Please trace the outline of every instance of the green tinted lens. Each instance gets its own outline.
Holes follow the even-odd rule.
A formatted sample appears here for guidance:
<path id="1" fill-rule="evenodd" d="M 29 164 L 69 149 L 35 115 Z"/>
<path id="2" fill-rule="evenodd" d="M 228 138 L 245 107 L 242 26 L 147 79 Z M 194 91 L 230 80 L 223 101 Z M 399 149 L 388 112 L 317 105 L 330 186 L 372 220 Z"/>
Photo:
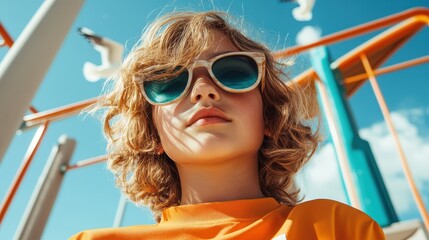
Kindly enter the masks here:
<path id="1" fill-rule="evenodd" d="M 161 104 L 169 102 L 174 100 L 178 98 L 182 94 L 186 87 L 188 80 L 188 71 L 184 71 L 174 78 L 173 79 L 163 80 L 148 81 L 143 83 L 144 89 L 145 92 L 150 101 Z"/>
<path id="2" fill-rule="evenodd" d="M 235 56 L 228 56 L 220 59 L 215 62 L 212 66 L 212 71 L 216 78 L 225 86 L 229 88 L 239 90 L 246 89 L 254 85 L 258 78 L 258 68 L 257 64 L 254 59 L 248 56 L 240 55 Z"/>

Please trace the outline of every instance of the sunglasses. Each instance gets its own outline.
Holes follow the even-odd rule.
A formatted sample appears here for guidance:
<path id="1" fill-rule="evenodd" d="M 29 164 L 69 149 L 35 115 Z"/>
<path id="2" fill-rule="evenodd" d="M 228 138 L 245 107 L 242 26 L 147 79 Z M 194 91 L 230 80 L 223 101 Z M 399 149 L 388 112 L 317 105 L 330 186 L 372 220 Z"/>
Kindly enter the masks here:
<path id="1" fill-rule="evenodd" d="M 205 67 L 216 85 L 229 92 L 236 93 L 241 93 L 248 92 L 254 89 L 261 83 L 261 92 L 264 88 L 264 81 L 263 74 L 265 70 L 265 57 L 264 53 L 258 52 L 231 52 L 219 55 L 209 60 L 198 60 L 174 76 L 168 79 L 144 81 L 142 86 L 144 96 L 151 105 L 165 105 L 181 98 L 186 94 L 191 85 L 193 72 L 193 69 L 200 67 Z M 175 69 L 183 69 L 183 67 L 178 67 Z"/>

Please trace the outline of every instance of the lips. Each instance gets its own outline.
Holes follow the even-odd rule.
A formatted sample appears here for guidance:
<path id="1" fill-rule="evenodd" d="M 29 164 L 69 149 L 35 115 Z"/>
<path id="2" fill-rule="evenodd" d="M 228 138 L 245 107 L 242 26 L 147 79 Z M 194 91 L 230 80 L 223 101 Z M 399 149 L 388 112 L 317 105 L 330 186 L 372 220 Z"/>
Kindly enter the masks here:
<path id="1" fill-rule="evenodd" d="M 230 122 L 233 121 L 224 113 L 219 109 L 214 107 L 210 107 L 208 108 L 202 108 L 195 113 L 189 120 L 188 123 L 188 128 L 189 126 L 213 124 L 219 123 Z"/>

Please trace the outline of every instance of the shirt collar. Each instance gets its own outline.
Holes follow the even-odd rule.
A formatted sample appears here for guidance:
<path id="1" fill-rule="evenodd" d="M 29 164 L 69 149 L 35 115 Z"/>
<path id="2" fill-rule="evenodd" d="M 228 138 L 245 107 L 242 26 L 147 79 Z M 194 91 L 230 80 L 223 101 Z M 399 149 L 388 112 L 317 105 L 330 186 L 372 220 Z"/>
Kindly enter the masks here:
<path id="1" fill-rule="evenodd" d="M 162 216 L 160 224 L 174 223 L 199 222 L 207 222 L 214 221 L 218 222 L 227 221 L 242 221 L 262 218 L 264 216 L 275 209 L 281 206 L 274 198 L 261 198 L 259 199 L 250 199 L 221 202 L 200 203 L 200 204 L 185 205 L 170 207 L 166 209 L 162 212 Z"/>

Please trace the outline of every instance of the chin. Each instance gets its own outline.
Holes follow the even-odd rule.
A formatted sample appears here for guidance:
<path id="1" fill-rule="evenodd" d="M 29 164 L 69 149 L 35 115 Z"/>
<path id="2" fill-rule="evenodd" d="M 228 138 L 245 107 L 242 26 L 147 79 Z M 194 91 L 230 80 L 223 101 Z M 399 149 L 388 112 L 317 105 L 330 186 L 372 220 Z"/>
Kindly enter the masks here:
<path id="1" fill-rule="evenodd" d="M 204 149 L 200 149 L 202 150 L 193 152 L 191 158 L 195 160 L 192 161 L 197 161 L 211 163 L 226 161 L 229 161 L 240 158 L 244 156 L 252 157 L 257 156 L 258 148 L 254 149 L 247 146 L 243 147 L 244 146 L 235 146 L 231 144 L 227 145 L 223 144 L 220 144 L 216 146 L 214 145 L 208 146 Z"/>

